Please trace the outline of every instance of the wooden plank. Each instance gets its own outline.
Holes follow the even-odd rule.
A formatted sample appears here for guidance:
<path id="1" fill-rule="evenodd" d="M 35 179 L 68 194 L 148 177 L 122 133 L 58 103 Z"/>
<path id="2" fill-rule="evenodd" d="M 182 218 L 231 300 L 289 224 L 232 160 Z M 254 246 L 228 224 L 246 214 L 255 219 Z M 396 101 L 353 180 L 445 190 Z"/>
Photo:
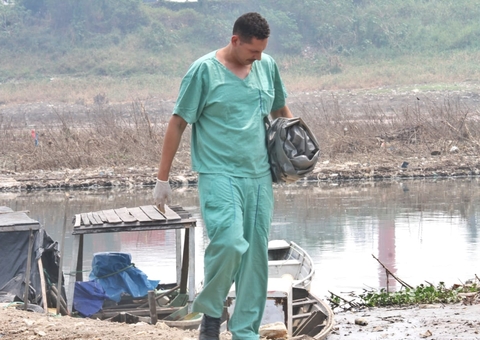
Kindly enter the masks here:
<path id="1" fill-rule="evenodd" d="M 139 222 L 148 222 L 153 221 L 138 207 L 133 207 L 135 208 L 130 208 L 128 209 L 129 213 L 135 217 Z"/>
<path id="2" fill-rule="evenodd" d="M 88 218 L 87 213 L 81 213 L 82 224 L 86 226 L 89 226 L 91 224 L 89 219 Z"/>
<path id="3" fill-rule="evenodd" d="M 115 212 L 122 221 L 126 223 L 135 222 L 137 222 L 137 220 L 134 216 L 130 215 L 130 214 L 126 207 L 114 210 Z"/>
<path id="4" fill-rule="evenodd" d="M 103 221 L 98 212 L 93 212 L 92 215 L 96 222 L 96 224 L 103 224 Z"/>
<path id="5" fill-rule="evenodd" d="M 151 219 L 157 221 L 166 221 L 166 219 L 159 211 L 155 206 L 151 205 L 147 206 L 142 206 L 140 207 L 145 214 Z"/>
<path id="6" fill-rule="evenodd" d="M 169 208 L 171 209 L 179 215 L 182 219 L 186 219 L 191 218 L 191 214 L 187 211 L 182 208 L 181 206 L 175 205 L 170 205 Z"/>
<path id="7" fill-rule="evenodd" d="M 113 317 L 117 315 L 123 311 L 127 312 L 133 315 L 142 316 L 149 316 L 150 312 L 150 308 L 138 309 L 134 309 L 130 308 L 123 310 L 117 310 L 103 309 L 96 313 L 89 318 L 96 319 L 101 319 L 101 320 Z M 166 316 L 171 314 L 176 311 L 182 307 L 161 307 L 156 310 L 158 318 L 162 319 Z"/>
<path id="8" fill-rule="evenodd" d="M 148 292 L 148 299 L 150 312 L 151 324 L 155 325 L 157 322 L 158 318 L 156 310 L 156 304 L 155 295 L 155 291 L 151 290 L 149 291 Z"/>
<path id="9" fill-rule="evenodd" d="M 38 266 L 38 270 L 40 278 L 42 302 L 44 310 L 44 312 L 48 314 L 48 307 L 47 300 L 46 285 L 45 276 L 43 267 L 43 263 L 41 257 L 37 260 Z"/>
<path id="10" fill-rule="evenodd" d="M 170 221 L 177 220 L 181 220 L 181 217 L 174 211 L 166 205 L 165 206 L 165 214 L 164 214 L 167 220 Z"/>
<path id="11" fill-rule="evenodd" d="M 108 220 L 103 211 L 100 211 L 96 212 L 101 219 L 103 223 L 108 222 Z"/>
<path id="12" fill-rule="evenodd" d="M 80 214 L 76 214 L 75 217 L 74 227 L 77 228 L 75 227 L 80 227 L 81 225 L 81 216 Z"/>
<path id="13" fill-rule="evenodd" d="M 103 212 L 108 222 L 109 223 L 113 224 L 117 223 L 121 223 L 122 221 L 118 216 L 113 209 L 108 209 L 110 210 L 103 210 Z"/>
<path id="14" fill-rule="evenodd" d="M 94 216 L 94 214 L 92 213 L 87 213 L 87 216 L 89 220 L 92 225 L 103 224 L 102 222 L 98 222 Z"/>
<path id="15" fill-rule="evenodd" d="M 305 298 L 303 299 L 301 299 L 293 301 L 292 306 L 301 306 L 312 305 L 318 302 L 316 301 L 311 299 Z"/>
<path id="16" fill-rule="evenodd" d="M 325 321 L 326 317 L 321 311 L 315 311 L 310 314 L 307 314 L 308 316 L 304 322 L 300 325 L 294 333 L 293 336 L 302 335 L 307 335 L 316 327 L 320 325 Z"/>
<path id="17" fill-rule="evenodd" d="M 31 218 L 26 214 L 23 212 L 12 212 L 8 213 L 0 214 L 0 227 L 14 226 L 21 225 L 32 225 L 32 228 L 35 230 L 39 229 L 39 222 Z"/>
<path id="18" fill-rule="evenodd" d="M 116 232 L 137 231 L 162 230 L 177 229 L 192 228 L 196 226 L 196 220 L 181 220 L 179 221 L 173 221 L 169 223 L 162 221 L 158 221 L 146 222 L 139 224 L 126 224 L 122 223 L 110 224 L 106 223 L 100 226 L 90 226 L 79 228 L 74 228 L 72 234 L 75 235 L 85 234 L 104 233 Z"/>
<path id="19" fill-rule="evenodd" d="M 9 226 L 3 227 L 5 226 L 0 226 L 0 233 L 7 232 L 8 232 L 27 231 L 31 229 L 34 230 L 38 230 L 40 229 L 40 225 L 17 225 L 13 226 Z"/>

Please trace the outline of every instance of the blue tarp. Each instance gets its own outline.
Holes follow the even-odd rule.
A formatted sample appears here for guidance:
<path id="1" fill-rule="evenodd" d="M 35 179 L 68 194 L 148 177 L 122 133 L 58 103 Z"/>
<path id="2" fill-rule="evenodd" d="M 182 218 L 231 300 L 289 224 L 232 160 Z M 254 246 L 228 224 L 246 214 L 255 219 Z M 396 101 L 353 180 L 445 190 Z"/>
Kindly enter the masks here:
<path id="1" fill-rule="evenodd" d="M 92 262 L 92 270 L 89 276 L 89 279 L 98 283 L 103 287 L 108 299 L 119 302 L 122 295 L 127 294 L 135 298 L 143 297 L 147 295 L 149 290 L 154 290 L 157 286 L 160 280 L 149 280 L 145 273 L 135 267 L 131 260 L 131 255 L 127 253 L 109 252 L 95 253 Z"/>
<path id="2" fill-rule="evenodd" d="M 89 317 L 97 312 L 102 309 L 104 301 L 107 297 L 104 290 L 100 284 L 93 281 L 89 281 L 85 282 L 76 282 L 75 285 L 73 305 L 74 309 L 79 312 L 79 314 L 85 317 Z"/>

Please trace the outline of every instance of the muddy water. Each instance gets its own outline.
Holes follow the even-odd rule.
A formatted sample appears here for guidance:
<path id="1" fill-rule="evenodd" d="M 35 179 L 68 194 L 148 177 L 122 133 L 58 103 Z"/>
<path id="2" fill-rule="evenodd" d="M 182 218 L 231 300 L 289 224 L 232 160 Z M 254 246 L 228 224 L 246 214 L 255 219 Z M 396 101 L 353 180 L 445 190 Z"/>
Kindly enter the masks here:
<path id="1" fill-rule="evenodd" d="M 480 274 L 480 233 L 477 221 L 480 217 L 480 179 L 456 179 L 452 180 L 435 180 L 336 184 L 332 183 L 314 183 L 275 187 L 276 203 L 274 221 L 271 230 L 271 239 L 294 240 L 309 253 L 315 264 L 316 273 L 312 286 L 313 291 L 322 296 L 328 295 L 328 291 L 336 293 L 386 287 L 396 290 L 400 287 L 390 275 L 388 283 L 382 264 L 403 281 L 413 286 L 428 282 L 436 285 L 443 281 L 449 286 Z M 76 213 L 151 204 L 151 188 L 76 191 L 44 191 L 13 193 L 0 193 L 0 204 L 16 210 L 29 210 L 31 217 L 41 222 L 51 236 L 60 243 L 64 224 L 66 228 L 64 260 L 64 272 L 70 272 L 72 236 L 72 218 Z M 93 253 L 105 251 L 118 251 L 131 253 L 133 262 L 152 279 L 168 282 L 175 282 L 175 234 L 172 230 L 88 235 L 85 236 L 84 277 L 88 277 Z M 207 241 L 199 211 L 196 187 L 178 189 L 174 191 L 175 202 L 191 212 L 198 221 L 196 231 L 196 273 L 198 283 L 203 275 L 202 257 Z"/>

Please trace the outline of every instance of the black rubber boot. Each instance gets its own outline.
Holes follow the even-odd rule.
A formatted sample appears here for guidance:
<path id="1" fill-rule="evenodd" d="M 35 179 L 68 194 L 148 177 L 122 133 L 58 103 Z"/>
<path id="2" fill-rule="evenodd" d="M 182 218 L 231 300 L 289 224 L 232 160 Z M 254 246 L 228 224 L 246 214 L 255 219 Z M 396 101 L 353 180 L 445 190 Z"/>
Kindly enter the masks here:
<path id="1" fill-rule="evenodd" d="M 219 318 L 215 318 L 207 316 L 209 315 L 204 314 L 201 325 L 200 332 L 199 340 L 219 340 L 220 327 L 220 323 L 221 319 Z"/>

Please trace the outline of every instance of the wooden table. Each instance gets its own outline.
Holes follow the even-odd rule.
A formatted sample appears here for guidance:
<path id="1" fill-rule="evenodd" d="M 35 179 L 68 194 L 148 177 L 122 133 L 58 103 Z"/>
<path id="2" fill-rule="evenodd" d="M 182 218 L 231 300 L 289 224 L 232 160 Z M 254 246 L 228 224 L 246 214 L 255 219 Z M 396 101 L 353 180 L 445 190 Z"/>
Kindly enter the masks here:
<path id="1" fill-rule="evenodd" d="M 196 220 L 191 218 L 191 214 L 179 206 L 165 206 L 165 213 L 161 213 L 154 205 L 149 205 L 131 208 L 110 209 L 94 212 L 76 214 L 74 220 L 72 256 L 71 272 L 75 271 L 71 276 L 67 293 L 68 309 L 72 311 L 75 282 L 83 280 L 83 235 L 88 234 L 116 232 L 125 232 L 176 229 L 176 259 L 177 281 L 180 286 L 180 293 L 186 293 L 188 284 L 188 301 L 192 302 L 195 295 L 195 234 L 192 228 L 196 226 Z M 184 231 L 183 256 L 182 251 L 181 236 L 182 228 Z"/>
<path id="2" fill-rule="evenodd" d="M 40 224 L 38 221 L 34 220 L 28 216 L 26 211 L 13 211 L 10 207 L 0 206 L 0 232 L 19 231 L 40 230 Z"/>

